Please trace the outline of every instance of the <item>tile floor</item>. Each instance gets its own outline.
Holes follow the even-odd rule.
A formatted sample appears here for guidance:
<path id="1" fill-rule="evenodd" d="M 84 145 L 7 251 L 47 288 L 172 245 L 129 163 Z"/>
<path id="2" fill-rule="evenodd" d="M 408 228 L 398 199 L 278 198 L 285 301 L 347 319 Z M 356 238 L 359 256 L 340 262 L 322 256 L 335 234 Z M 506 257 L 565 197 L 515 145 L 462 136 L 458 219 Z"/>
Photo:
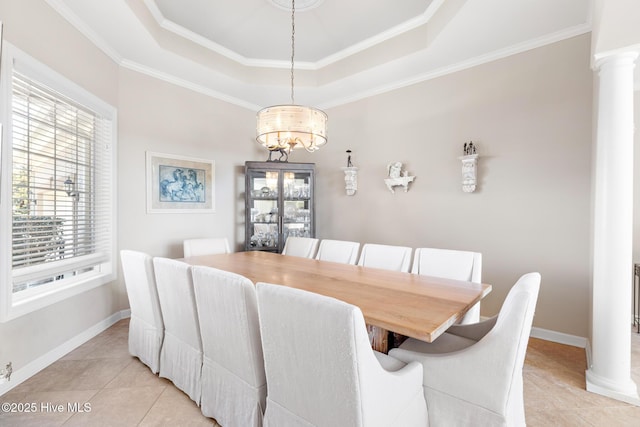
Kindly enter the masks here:
<path id="1" fill-rule="evenodd" d="M 219 426 L 214 420 L 202 416 L 198 407 L 169 381 L 152 374 L 147 367 L 128 354 L 127 345 L 128 320 L 122 320 L 101 334 L 81 346 L 0 398 L 0 402 L 35 403 L 36 412 L 16 414 L 0 412 L 0 426 L 47 426 Z M 529 344 L 524 370 L 525 405 L 527 424 L 533 426 L 640 426 L 640 408 L 584 391 L 586 359 L 584 350 L 532 338 Z M 633 378 L 640 384 L 640 336 L 632 332 L 633 350 Z"/>
<path id="2" fill-rule="evenodd" d="M 628 404 L 586 391 L 585 386 L 586 355 L 583 349 L 531 338 L 529 342 L 523 373 L 526 420 L 528 426 L 640 426 L 640 407 Z M 632 332 L 632 377 L 636 383 L 640 385 L 640 335 Z"/>

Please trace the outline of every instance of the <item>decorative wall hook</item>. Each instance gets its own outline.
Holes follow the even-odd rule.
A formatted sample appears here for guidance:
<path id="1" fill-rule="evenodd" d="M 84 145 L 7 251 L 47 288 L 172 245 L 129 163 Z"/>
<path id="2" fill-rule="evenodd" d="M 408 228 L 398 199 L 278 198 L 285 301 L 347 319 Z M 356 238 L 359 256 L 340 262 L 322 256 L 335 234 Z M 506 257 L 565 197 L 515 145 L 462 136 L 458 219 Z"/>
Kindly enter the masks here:
<path id="1" fill-rule="evenodd" d="M 389 176 L 390 177 L 384 180 L 387 187 L 392 193 L 395 193 L 393 187 L 400 186 L 404 187 L 404 192 L 407 192 L 408 190 L 409 183 L 413 182 L 416 176 L 409 176 L 407 171 L 402 171 L 402 162 L 390 162 L 387 166 L 387 171 Z"/>
<path id="2" fill-rule="evenodd" d="M 347 150 L 346 153 L 348 154 L 347 163 L 347 167 L 342 168 L 345 174 L 345 188 L 347 196 L 354 196 L 357 190 L 357 174 L 358 168 L 354 166 L 351 160 L 351 150 Z"/>
<path id="3" fill-rule="evenodd" d="M 477 180 L 476 176 L 478 156 L 476 149 L 478 147 L 471 142 L 465 143 L 463 147 L 463 156 L 459 157 L 462 163 L 462 188 L 463 192 L 468 193 L 475 192 Z"/>

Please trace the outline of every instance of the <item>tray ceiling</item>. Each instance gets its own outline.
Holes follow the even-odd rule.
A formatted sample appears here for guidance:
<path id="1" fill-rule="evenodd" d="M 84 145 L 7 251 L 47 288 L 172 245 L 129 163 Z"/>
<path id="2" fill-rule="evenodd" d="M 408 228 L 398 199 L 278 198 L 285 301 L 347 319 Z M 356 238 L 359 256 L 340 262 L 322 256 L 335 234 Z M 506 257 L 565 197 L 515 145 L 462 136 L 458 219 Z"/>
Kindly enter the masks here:
<path id="1" fill-rule="evenodd" d="M 297 0 L 295 19 L 295 84 L 296 102 L 326 108 L 397 88 L 590 31 L 590 0 L 375 0 Z M 291 50 L 291 12 L 282 6 L 286 0 L 61 0 L 46 0 L 52 7 L 121 65 L 251 109 L 289 101 L 290 84 L 289 73 Z M 301 10 L 305 3 L 311 3 L 306 10 Z"/>

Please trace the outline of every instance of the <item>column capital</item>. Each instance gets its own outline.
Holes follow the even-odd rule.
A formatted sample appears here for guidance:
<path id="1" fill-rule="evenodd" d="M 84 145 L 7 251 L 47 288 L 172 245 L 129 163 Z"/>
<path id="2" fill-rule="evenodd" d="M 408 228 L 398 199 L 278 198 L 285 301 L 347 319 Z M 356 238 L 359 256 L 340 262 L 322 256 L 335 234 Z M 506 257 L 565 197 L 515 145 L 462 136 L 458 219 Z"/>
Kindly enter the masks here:
<path id="1" fill-rule="evenodd" d="M 633 66 L 640 53 L 638 50 L 627 50 L 623 51 L 612 52 L 602 55 L 596 55 L 594 59 L 594 66 L 595 70 L 600 70 L 604 66 L 608 64 L 627 65 Z"/>

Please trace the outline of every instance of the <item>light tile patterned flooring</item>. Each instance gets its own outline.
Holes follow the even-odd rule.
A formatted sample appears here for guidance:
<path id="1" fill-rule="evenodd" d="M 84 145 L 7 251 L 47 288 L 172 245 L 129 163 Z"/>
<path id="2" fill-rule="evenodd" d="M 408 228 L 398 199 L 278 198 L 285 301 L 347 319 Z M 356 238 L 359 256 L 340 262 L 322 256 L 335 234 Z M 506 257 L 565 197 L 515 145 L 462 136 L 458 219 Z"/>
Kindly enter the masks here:
<path id="1" fill-rule="evenodd" d="M 35 403 L 37 411 L 33 413 L 0 413 L 0 427 L 54 426 L 219 426 L 214 420 L 202 416 L 198 407 L 169 381 L 152 374 L 147 367 L 128 354 L 127 345 L 128 320 L 122 320 L 98 336 L 76 349 L 0 398 L 0 402 Z M 527 424 L 533 426 L 640 426 L 640 408 L 585 391 L 585 352 L 581 349 L 531 338 L 524 369 L 525 405 Z M 640 336 L 632 332 L 632 347 L 633 377 L 640 385 Z M 87 402 L 91 411 L 79 412 L 67 406 L 75 404 L 81 407 Z M 54 411 L 58 404 L 63 406 L 61 411 Z"/>

